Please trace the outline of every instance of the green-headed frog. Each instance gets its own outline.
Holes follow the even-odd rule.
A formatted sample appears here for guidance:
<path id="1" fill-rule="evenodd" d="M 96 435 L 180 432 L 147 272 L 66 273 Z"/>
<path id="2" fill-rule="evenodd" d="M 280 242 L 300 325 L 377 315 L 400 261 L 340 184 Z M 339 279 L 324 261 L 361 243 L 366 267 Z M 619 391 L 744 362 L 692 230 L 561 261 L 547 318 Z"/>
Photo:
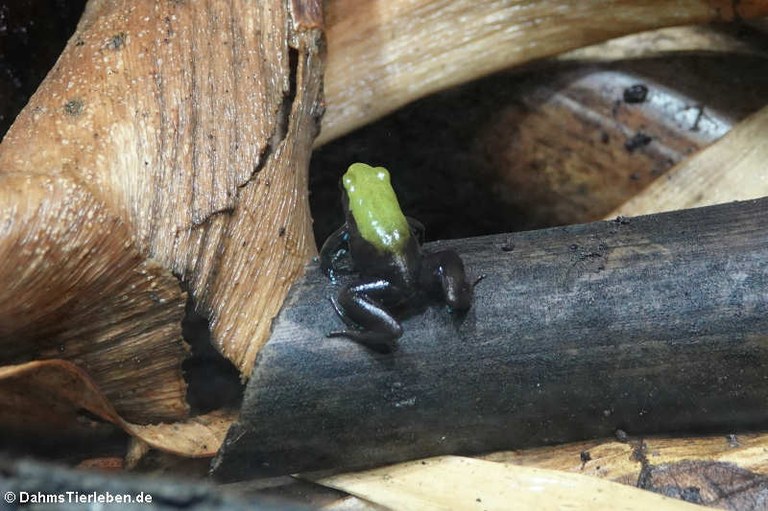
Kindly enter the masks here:
<path id="1" fill-rule="evenodd" d="M 359 274 L 359 279 L 344 286 L 332 302 L 338 314 L 349 328 L 329 333 L 329 337 L 346 337 L 377 350 L 390 350 L 403 331 L 400 322 L 393 316 L 392 311 L 419 305 L 430 297 L 444 300 L 453 311 L 469 310 L 472 301 L 473 287 L 467 280 L 462 260 L 454 251 L 446 250 L 433 253 L 422 253 L 419 240 L 423 234 L 423 226 L 418 222 L 404 216 L 390 182 L 389 172 L 383 167 L 374 167 L 361 163 L 353 163 L 342 178 L 342 201 L 347 221 L 325 241 L 320 253 L 321 268 L 333 281 L 339 269 L 337 263 L 347 256 L 351 257 L 352 269 Z"/>

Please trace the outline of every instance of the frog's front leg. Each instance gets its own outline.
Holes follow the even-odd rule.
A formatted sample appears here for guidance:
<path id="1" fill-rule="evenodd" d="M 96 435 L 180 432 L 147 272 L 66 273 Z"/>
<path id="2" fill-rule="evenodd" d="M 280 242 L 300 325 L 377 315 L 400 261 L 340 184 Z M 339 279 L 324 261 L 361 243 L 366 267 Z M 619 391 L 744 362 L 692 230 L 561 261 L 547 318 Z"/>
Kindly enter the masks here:
<path id="1" fill-rule="evenodd" d="M 333 304 L 339 316 L 351 328 L 343 331 L 336 331 L 329 333 L 327 337 L 345 337 L 375 349 L 392 349 L 394 341 L 402 335 L 402 326 L 388 311 L 383 308 L 382 303 L 394 303 L 400 294 L 398 288 L 386 280 L 374 279 L 347 285 L 339 292 L 337 300 L 333 300 Z"/>
<path id="2" fill-rule="evenodd" d="M 406 217 L 406 218 L 411 234 L 418 240 L 419 244 L 424 243 L 425 239 L 425 234 L 426 230 L 424 225 L 418 220 L 414 218 L 410 217 Z"/>
<path id="3" fill-rule="evenodd" d="M 458 254 L 451 250 L 447 250 L 424 255 L 422 270 L 422 285 L 445 300 L 451 309 L 461 311 L 468 310 L 471 306 L 473 291 L 473 285 L 468 283 L 463 263 Z"/>
<path id="4" fill-rule="evenodd" d="M 344 273 L 338 266 L 339 261 L 348 257 L 348 249 L 349 231 L 346 224 L 344 224 L 328 237 L 324 243 L 320 251 L 320 266 L 322 271 L 334 282 L 338 273 Z"/>

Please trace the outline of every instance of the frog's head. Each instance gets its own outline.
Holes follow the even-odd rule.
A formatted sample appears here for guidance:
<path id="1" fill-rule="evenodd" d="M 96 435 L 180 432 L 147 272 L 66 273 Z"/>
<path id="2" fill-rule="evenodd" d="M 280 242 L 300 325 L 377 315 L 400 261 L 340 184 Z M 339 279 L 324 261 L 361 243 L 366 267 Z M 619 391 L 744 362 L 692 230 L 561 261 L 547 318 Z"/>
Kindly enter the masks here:
<path id="1" fill-rule="evenodd" d="M 346 202 L 349 214 L 354 221 L 361 237 L 379 250 L 388 252 L 401 253 L 410 236 L 409 227 L 390 182 L 390 175 L 384 167 L 374 167 L 361 163 L 353 163 L 341 179 L 346 197 Z"/>

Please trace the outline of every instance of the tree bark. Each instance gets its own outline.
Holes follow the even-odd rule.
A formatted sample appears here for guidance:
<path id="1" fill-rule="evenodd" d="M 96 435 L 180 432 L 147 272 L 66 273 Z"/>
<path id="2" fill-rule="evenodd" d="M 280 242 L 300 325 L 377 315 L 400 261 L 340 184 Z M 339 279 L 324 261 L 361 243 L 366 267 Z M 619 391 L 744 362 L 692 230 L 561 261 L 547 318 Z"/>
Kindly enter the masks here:
<path id="1" fill-rule="evenodd" d="M 473 307 L 464 318 L 453 316 L 443 307 L 431 307 L 403 321 L 405 332 L 396 351 L 383 356 L 345 339 L 327 339 L 325 334 L 342 326 L 328 299 L 339 291 L 313 266 L 289 294 L 270 340 L 261 352 L 247 389 L 240 419 L 231 430 L 214 465 L 214 474 L 225 479 L 326 469 L 352 469 L 447 453 L 469 454 L 609 436 L 619 428 L 631 434 L 683 431 L 730 431 L 767 424 L 768 383 L 763 374 L 768 355 L 768 198 L 752 201 L 607 222 L 430 244 L 426 250 L 457 248 L 473 275 L 487 275 L 476 287 Z"/>

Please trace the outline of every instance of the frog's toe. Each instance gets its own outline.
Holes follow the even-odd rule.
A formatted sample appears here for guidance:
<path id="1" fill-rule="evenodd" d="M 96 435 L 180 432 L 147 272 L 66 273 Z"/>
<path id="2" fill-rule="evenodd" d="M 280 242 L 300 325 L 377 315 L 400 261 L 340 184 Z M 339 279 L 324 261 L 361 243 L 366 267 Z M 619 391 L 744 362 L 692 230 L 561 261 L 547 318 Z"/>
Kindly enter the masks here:
<path id="1" fill-rule="evenodd" d="M 390 353 L 396 349 L 396 342 L 397 337 L 393 337 L 389 334 L 379 332 L 375 332 L 356 330 L 345 330 L 343 331 L 334 331 L 330 332 L 325 336 L 329 338 L 344 337 L 375 351 L 381 353 Z"/>
<path id="2" fill-rule="evenodd" d="M 465 283 L 458 288 L 447 288 L 445 294 L 445 301 L 452 310 L 457 311 L 466 311 L 471 307 L 472 299 L 472 287 L 471 287 Z"/>

